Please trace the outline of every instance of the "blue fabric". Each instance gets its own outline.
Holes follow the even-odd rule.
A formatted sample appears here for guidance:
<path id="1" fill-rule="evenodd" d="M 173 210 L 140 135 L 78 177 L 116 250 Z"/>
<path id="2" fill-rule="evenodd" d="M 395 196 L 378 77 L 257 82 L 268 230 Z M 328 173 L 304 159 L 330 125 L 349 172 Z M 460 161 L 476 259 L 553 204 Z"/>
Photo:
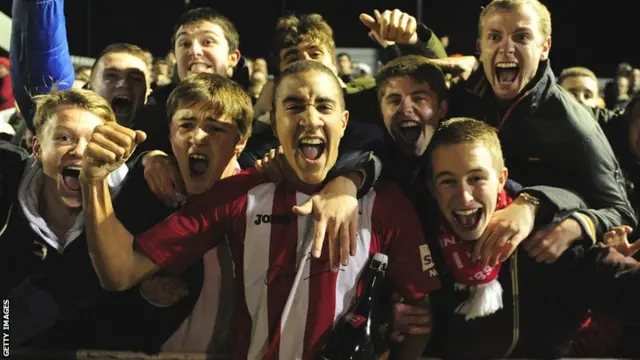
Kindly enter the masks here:
<path id="1" fill-rule="evenodd" d="M 12 26 L 10 60 L 13 92 L 18 105 L 30 129 L 34 132 L 33 116 L 36 109 L 32 96 L 49 93 L 54 87 L 60 90 L 65 90 L 72 87 L 75 77 L 74 70 L 69 51 L 64 13 L 64 0 L 14 0 L 12 11 Z"/>

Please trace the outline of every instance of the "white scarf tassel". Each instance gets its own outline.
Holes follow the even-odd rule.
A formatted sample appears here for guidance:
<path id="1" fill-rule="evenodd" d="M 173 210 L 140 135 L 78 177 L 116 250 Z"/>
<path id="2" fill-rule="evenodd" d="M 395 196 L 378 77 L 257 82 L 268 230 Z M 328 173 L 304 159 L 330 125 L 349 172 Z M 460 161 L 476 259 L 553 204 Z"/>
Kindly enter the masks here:
<path id="1" fill-rule="evenodd" d="M 470 293 L 469 298 L 462 303 L 456 308 L 456 312 L 460 314 L 464 314 L 467 321 L 478 317 L 482 317 L 490 315 L 503 308 L 503 301 L 502 297 L 503 289 L 497 278 L 488 283 L 467 287 L 469 288 Z M 467 286 L 457 283 L 455 285 L 455 289 L 458 290 L 466 289 Z"/>

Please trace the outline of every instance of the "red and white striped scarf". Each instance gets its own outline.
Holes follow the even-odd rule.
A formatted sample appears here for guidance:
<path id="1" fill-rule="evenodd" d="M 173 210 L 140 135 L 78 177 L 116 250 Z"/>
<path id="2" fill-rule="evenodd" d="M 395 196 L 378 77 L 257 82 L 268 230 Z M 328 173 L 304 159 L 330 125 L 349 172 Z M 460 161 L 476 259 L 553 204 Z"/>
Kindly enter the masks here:
<path id="1" fill-rule="evenodd" d="M 444 218 L 440 227 L 438 239 L 445 261 L 455 280 L 455 290 L 464 290 L 468 289 L 470 293 L 469 298 L 456 308 L 457 313 L 464 314 L 466 320 L 491 315 L 503 307 L 502 296 L 502 288 L 498 280 L 501 263 L 499 263 L 494 267 L 482 265 L 473 261 L 472 252 L 475 242 L 471 241 L 460 241 L 455 238 Z M 512 200 L 503 189 L 498 195 L 496 210 L 500 210 L 511 204 Z"/>

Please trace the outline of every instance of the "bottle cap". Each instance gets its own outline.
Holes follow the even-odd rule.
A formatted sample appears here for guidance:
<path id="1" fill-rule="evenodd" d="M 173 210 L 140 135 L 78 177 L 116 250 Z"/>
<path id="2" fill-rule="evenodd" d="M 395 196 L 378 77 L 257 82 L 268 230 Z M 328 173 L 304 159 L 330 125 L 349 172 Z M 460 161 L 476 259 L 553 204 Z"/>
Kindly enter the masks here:
<path id="1" fill-rule="evenodd" d="M 374 270 L 377 271 L 381 272 L 385 272 L 388 262 L 388 256 L 384 254 L 380 253 L 375 253 L 370 263 L 369 267 Z"/>
<path id="2" fill-rule="evenodd" d="M 375 253 L 373 256 L 373 261 L 376 261 L 381 263 L 385 265 L 388 264 L 388 257 L 386 254 L 380 253 Z"/>

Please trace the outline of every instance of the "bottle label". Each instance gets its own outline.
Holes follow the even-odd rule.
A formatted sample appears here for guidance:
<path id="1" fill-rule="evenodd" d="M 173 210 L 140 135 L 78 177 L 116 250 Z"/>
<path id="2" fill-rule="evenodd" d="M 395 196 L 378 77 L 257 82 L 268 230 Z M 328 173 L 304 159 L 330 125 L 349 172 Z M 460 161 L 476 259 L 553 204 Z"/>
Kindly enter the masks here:
<path id="1" fill-rule="evenodd" d="M 348 313 L 345 317 L 346 321 L 350 324 L 355 328 L 357 328 L 361 326 L 366 320 L 366 318 L 360 315 L 352 313 Z"/>

